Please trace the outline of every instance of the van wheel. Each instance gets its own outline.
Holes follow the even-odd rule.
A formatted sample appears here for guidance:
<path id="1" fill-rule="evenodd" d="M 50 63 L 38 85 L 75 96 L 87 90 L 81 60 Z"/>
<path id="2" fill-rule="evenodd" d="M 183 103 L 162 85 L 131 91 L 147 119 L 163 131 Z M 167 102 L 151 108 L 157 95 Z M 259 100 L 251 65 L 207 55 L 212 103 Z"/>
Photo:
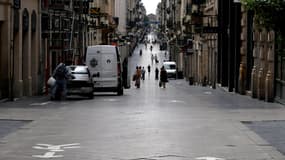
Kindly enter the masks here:
<path id="1" fill-rule="evenodd" d="M 120 87 L 117 92 L 118 97 L 119 96 L 123 95 L 123 89 L 124 88 Z"/>

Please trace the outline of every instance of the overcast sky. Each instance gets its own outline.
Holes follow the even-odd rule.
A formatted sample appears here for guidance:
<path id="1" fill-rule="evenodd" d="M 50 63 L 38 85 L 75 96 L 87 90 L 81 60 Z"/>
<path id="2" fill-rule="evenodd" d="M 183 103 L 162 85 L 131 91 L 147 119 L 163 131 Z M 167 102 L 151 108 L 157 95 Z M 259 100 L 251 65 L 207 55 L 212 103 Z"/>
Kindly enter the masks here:
<path id="1" fill-rule="evenodd" d="M 149 14 L 151 13 L 156 14 L 156 10 L 157 6 L 158 3 L 162 1 L 160 0 L 142 0 L 143 3 L 146 9 L 148 15 Z"/>

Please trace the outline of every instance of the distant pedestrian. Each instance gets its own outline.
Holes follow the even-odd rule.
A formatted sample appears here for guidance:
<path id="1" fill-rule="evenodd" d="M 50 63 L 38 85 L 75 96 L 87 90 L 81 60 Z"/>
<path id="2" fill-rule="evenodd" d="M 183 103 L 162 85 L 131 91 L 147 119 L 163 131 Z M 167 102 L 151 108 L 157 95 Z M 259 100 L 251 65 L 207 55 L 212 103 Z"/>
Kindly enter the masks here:
<path id="1" fill-rule="evenodd" d="M 160 79 L 161 87 L 166 88 L 166 82 L 168 82 L 168 78 L 167 80 L 168 76 L 167 78 L 167 73 L 163 65 L 160 72 Z"/>
<path id="2" fill-rule="evenodd" d="M 148 72 L 148 76 L 150 76 L 151 68 L 151 66 L 149 64 L 147 67 Z"/>
<path id="3" fill-rule="evenodd" d="M 159 72 L 159 70 L 156 66 L 155 73 L 155 80 L 158 80 Z"/>
<path id="4" fill-rule="evenodd" d="M 157 55 L 156 53 L 154 57 L 155 61 L 156 64 L 160 62 L 159 61 Z"/>
<path id="5" fill-rule="evenodd" d="M 151 54 L 151 61 L 153 65 L 154 56 L 155 55 Z"/>
<path id="6" fill-rule="evenodd" d="M 140 88 L 140 84 L 141 74 L 141 68 L 137 66 L 136 68 L 135 77 L 135 86 L 138 88 Z"/>
<path id="7" fill-rule="evenodd" d="M 141 71 L 142 75 L 142 80 L 145 80 L 145 71 L 144 66 Z"/>

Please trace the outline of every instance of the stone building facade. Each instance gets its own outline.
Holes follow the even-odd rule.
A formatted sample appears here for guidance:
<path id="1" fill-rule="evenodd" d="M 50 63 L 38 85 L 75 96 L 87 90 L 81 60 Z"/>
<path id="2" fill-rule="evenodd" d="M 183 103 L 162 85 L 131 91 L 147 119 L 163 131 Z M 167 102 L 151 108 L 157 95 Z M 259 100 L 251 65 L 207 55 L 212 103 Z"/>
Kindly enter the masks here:
<path id="1" fill-rule="evenodd" d="M 242 28 L 241 39 L 241 57 L 239 81 L 240 85 L 240 93 L 243 94 L 249 93 L 253 98 L 269 101 L 273 101 L 275 96 L 274 90 L 275 82 L 275 35 L 273 31 L 269 31 L 263 28 L 254 25 L 253 18 L 254 14 L 250 11 L 247 11 L 242 5 L 242 15 L 241 24 Z"/>
<path id="2" fill-rule="evenodd" d="M 11 57 L 9 56 L 11 53 L 10 47 L 11 45 L 11 16 L 12 12 L 11 7 L 12 3 L 8 0 L 1 0 L 0 3 L 0 98 L 5 98 L 9 97 L 10 92 L 10 87 L 8 86 L 12 85 L 9 83 L 12 77 L 9 73 L 11 72 Z"/>
<path id="3" fill-rule="evenodd" d="M 41 72 L 40 55 L 41 51 L 40 50 L 41 28 L 40 4 L 41 4 L 39 0 L 31 0 L 23 2 L 19 1 L 5 0 L 0 0 L 0 35 L 1 39 L 0 56 L 1 65 L 0 70 L 0 79 L 1 85 L 0 90 L 0 98 L 28 96 L 34 95 L 38 94 L 41 90 L 41 80 L 43 73 Z M 21 2 L 17 5 L 16 2 Z"/>

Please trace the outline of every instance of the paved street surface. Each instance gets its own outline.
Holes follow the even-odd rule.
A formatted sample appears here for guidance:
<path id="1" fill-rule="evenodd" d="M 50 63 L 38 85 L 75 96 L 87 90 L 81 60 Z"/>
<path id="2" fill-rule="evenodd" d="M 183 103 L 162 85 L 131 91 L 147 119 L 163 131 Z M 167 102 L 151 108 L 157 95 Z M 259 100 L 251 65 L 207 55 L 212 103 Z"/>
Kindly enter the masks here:
<path id="1" fill-rule="evenodd" d="M 149 64 L 153 67 L 150 76 L 146 75 L 146 79 L 141 85 L 141 89 L 135 89 L 133 82 L 131 89 L 125 91 L 123 96 L 107 93 L 97 93 L 93 100 L 77 97 L 72 97 L 62 102 L 50 102 L 47 97 L 24 98 L 14 102 L 0 102 L 0 130 L 9 129 L 9 132 L 0 132 L 0 160 L 38 160 L 43 159 L 66 160 L 186 160 L 205 159 L 214 160 L 218 158 L 222 160 L 284 160 L 285 158 L 278 150 L 277 146 L 272 146 L 265 136 L 260 136 L 252 128 L 260 126 L 259 130 L 263 133 L 262 122 L 284 122 L 278 120 L 285 120 L 285 110 L 282 105 L 275 103 L 268 103 L 245 96 L 229 93 L 220 88 L 214 90 L 207 87 L 195 86 L 189 86 L 185 80 L 170 80 L 165 89 L 158 87 L 158 82 L 154 78 L 154 67 L 160 67 L 162 62 L 165 58 L 164 51 L 160 52 L 158 45 L 154 45 L 153 54 L 157 54 L 160 64 L 151 63 L 151 53 L 149 49 L 150 43 L 146 49 L 144 45 L 139 45 L 130 59 L 129 64 L 131 73 L 133 73 L 137 64 L 145 67 Z M 143 55 L 139 57 L 139 48 L 143 48 Z M 271 134 L 281 137 L 285 136 L 275 132 Z M 269 134 L 271 130 L 264 130 Z"/>

